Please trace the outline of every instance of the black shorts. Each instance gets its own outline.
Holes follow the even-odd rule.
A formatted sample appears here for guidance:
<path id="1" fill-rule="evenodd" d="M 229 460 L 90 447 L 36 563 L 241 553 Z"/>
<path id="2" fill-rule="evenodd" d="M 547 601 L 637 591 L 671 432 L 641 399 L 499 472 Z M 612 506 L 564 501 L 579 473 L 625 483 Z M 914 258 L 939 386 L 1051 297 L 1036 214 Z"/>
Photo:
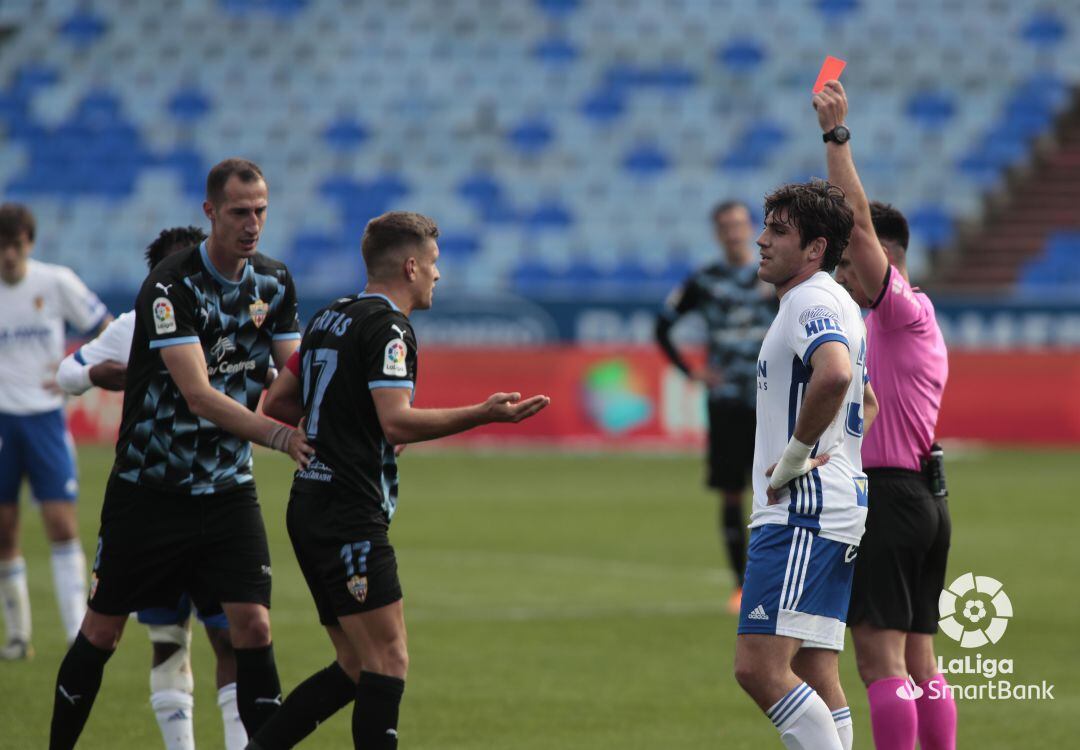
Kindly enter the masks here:
<path id="1" fill-rule="evenodd" d="M 746 489 L 753 465 L 756 425 L 756 409 L 736 400 L 708 400 L 709 430 L 708 458 L 709 464 L 708 485 L 712 488 L 730 492 L 740 492 Z"/>
<path id="2" fill-rule="evenodd" d="M 857 558 L 848 621 L 849 626 L 865 623 L 880 628 L 933 635 L 938 629 L 938 601 L 945 584 L 946 568 L 951 535 L 951 521 L 946 500 L 932 496 L 923 474 L 903 469 L 868 469 L 869 485 L 869 503 L 866 527 Z"/>
<path id="3" fill-rule="evenodd" d="M 218 602 L 256 603 L 270 607 L 271 574 L 268 544 L 254 485 L 249 485 L 213 494 L 198 495 L 173 493 L 128 482 L 112 476 L 107 484 L 88 603 L 93 611 L 112 616 L 155 607 L 175 607 L 182 594 L 188 592 L 199 611 L 212 611 Z"/>
<path id="4" fill-rule="evenodd" d="M 328 488 L 325 492 L 292 491 L 287 512 L 287 526 L 296 556 L 316 605 L 320 622 L 324 625 L 336 624 L 340 617 L 371 611 L 400 600 L 402 596 L 394 551 L 388 540 L 386 524 L 375 521 L 363 501 Z"/>

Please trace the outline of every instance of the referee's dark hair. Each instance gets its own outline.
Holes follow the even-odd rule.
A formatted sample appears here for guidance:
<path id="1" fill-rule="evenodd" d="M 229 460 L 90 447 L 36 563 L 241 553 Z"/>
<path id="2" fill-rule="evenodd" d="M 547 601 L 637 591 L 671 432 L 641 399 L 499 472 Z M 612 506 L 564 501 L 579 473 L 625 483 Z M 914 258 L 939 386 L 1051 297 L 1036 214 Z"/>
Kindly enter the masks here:
<path id="1" fill-rule="evenodd" d="M 36 221 L 31 211 L 25 205 L 11 202 L 0 205 L 0 245 L 17 242 L 21 235 L 25 233 L 29 241 L 33 242 L 36 234 Z"/>
<path id="2" fill-rule="evenodd" d="M 428 239 L 438 239 L 439 231 L 434 220 L 419 213 L 403 211 L 391 211 L 369 221 L 365 229 L 361 243 L 362 253 L 369 278 L 376 280 L 382 279 L 394 273 L 397 267 L 395 254 L 397 250 L 419 245 Z"/>
<path id="3" fill-rule="evenodd" d="M 259 166 L 253 162 L 240 158 L 229 158 L 218 163 L 209 172 L 206 185 L 206 200 L 215 206 L 219 206 L 224 198 L 224 188 L 229 178 L 235 174 L 243 183 L 251 183 L 259 180 L 266 181 Z"/>
<path id="4" fill-rule="evenodd" d="M 200 243 L 207 238 L 202 229 L 193 226 L 175 227 L 163 230 L 158 236 L 147 248 L 145 252 L 145 257 L 150 269 L 154 268 L 159 262 L 174 252 L 192 247 Z"/>
<path id="5" fill-rule="evenodd" d="M 793 183 L 782 186 L 765 197 L 764 212 L 766 216 L 772 213 L 780 220 L 791 224 L 799 230 L 800 246 L 804 248 L 816 238 L 823 237 L 826 241 L 826 248 L 821 260 L 821 270 L 830 273 L 834 270 L 849 242 L 854 225 L 853 211 L 847 203 L 842 189 L 823 180 L 814 179 L 806 183 Z"/>
<path id="6" fill-rule="evenodd" d="M 711 209 L 710 218 L 715 222 L 720 215 L 737 208 L 743 208 L 750 214 L 750 207 L 743 201 L 735 199 L 729 199 L 718 203 Z"/>
<path id="7" fill-rule="evenodd" d="M 910 237 L 909 225 L 903 214 L 896 208 L 890 204 L 872 200 L 870 207 L 872 223 L 876 234 L 881 241 L 890 241 L 906 252 Z"/>

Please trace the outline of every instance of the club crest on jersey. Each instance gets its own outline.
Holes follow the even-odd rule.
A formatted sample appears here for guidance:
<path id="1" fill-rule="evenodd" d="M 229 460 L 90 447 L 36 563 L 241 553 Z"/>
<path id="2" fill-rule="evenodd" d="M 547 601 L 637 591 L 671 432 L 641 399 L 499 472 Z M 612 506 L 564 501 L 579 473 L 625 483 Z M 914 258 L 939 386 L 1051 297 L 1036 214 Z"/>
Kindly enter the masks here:
<path id="1" fill-rule="evenodd" d="M 33 303 L 35 310 L 39 311 L 43 310 L 44 306 L 44 297 L 40 295 L 34 297 Z"/>
<path id="2" fill-rule="evenodd" d="M 168 299 L 164 297 L 159 297 L 154 300 L 152 307 L 156 334 L 163 334 L 176 332 L 177 328 L 173 303 Z"/>
<path id="3" fill-rule="evenodd" d="M 407 376 L 406 357 L 407 348 L 403 339 L 394 339 L 387 344 L 385 350 L 383 373 L 390 376 L 403 377 Z"/>
<path id="4" fill-rule="evenodd" d="M 96 572 L 92 572 L 88 598 L 92 600 L 95 596 L 99 585 L 99 578 Z"/>
<path id="5" fill-rule="evenodd" d="M 269 311 L 269 305 L 260 299 L 258 299 L 249 305 L 249 311 L 252 321 L 257 328 L 261 327 L 266 318 Z"/>
<path id="6" fill-rule="evenodd" d="M 348 580 L 346 585 L 349 592 L 360 604 L 364 603 L 366 599 L 368 591 L 368 578 L 355 575 Z"/>

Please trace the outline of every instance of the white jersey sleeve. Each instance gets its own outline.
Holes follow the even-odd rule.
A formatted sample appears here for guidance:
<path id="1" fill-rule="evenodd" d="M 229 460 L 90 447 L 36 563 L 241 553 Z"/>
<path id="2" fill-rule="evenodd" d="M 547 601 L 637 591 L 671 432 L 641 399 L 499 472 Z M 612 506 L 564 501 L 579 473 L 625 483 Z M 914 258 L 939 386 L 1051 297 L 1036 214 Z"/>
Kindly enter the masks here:
<path id="1" fill-rule="evenodd" d="M 107 309 L 97 296 L 89 289 L 75 273 L 66 267 L 54 266 L 55 281 L 58 289 L 62 313 L 65 321 L 82 333 L 86 333 L 97 327 L 107 315 Z"/>
<path id="2" fill-rule="evenodd" d="M 129 311 L 112 321 L 98 337 L 88 342 L 64 359 L 57 372 L 57 382 L 63 390 L 71 395 L 80 395 L 92 386 L 89 376 L 89 371 L 92 366 L 107 361 L 114 361 L 127 364 L 134 332 L 135 316 L 133 311 Z"/>
<path id="3" fill-rule="evenodd" d="M 784 333 L 786 342 L 791 349 L 808 368 L 813 354 L 820 345 L 830 341 L 837 341 L 851 348 L 843 320 L 845 311 L 840 301 L 829 291 L 817 285 L 803 285 L 792 291 L 793 297 L 785 312 Z"/>

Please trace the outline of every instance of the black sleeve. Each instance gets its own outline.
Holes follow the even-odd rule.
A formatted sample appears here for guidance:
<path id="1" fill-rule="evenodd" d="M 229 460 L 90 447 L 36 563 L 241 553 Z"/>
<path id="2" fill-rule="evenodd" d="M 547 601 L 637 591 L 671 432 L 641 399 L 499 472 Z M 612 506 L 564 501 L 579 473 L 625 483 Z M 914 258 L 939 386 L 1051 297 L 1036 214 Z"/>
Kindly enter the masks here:
<path id="1" fill-rule="evenodd" d="M 662 310 L 657 317 L 655 333 L 659 346 L 673 364 L 686 375 L 690 375 L 690 368 L 671 340 L 671 331 L 675 323 L 680 317 L 696 308 L 701 296 L 699 287 L 694 279 L 690 278 L 684 285 L 673 291 L 666 301 Z"/>
<path id="2" fill-rule="evenodd" d="M 276 312 L 272 327 L 273 340 L 300 340 L 300 326 L 298 314 L 298 301 L 295 287 L 291 274 L 286 270 L 281 271 L 284 277 L 284 296 Z"/>
<path id="3" fill-rule="evenodd" d="M 415 388 L 417 364 L 417 350 L 415 336 L 410 325 L 405 317 L 399 314 L 389 314 L 373 323 L 373 327 L 366 337 L 364 360 L 367 364 L 367 377 L 369 389 L 386 388 Z"/>
<path id="4" fill-rule="evenodd" d="M 148 337 L 150 349 L 158 349 L 181 344 L 200 342 L 196 321 L 196 299 L 194 293 L 184 282 L 182 277 L 169 269 L 156 273 L 152 271 L 143 284 L 136 302 L 136 324 L 142 327 Z"/>

